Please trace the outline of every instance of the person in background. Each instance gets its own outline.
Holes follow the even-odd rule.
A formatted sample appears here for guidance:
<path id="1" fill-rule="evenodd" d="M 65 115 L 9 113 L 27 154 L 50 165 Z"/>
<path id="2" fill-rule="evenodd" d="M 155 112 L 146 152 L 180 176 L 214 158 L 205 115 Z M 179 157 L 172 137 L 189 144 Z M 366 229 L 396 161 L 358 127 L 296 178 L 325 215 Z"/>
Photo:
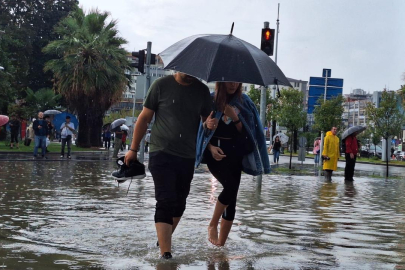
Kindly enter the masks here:
<path id="1" fill-rule="evenodd" d="M 45 153 L 46 155 L 46 139 L 48 134 L 47 123 L 44 119 L 44 115 L 43 112 L 39 112 L 38 115 L 38 119 L 35 120 L 33 124 L 33 128 L 35 133 L 35 146 L 33 155 L 35 159 L 37 156 L 39 146 L 42 150 L 42 158 L 46 158 Z"/>
<path id="2" fill-rule="evenodd" d="M 111 134 L 110 127 L 109 127 L 104 131 L 103 135 L 104 147 L 109 150 L 110 149 L 111 139 Z"/>
<path id="3" fill-rule="evenodd" d="M 269 150 L 273 150 L 273 160 L 274 164 L 278 164 L 279 160 L 281 146 L 281 142 L 278 135 L 277 137 L 276 135 L 273 145 L 272 144 L 269 148 Z"/>
<path id="4" fill-rule="evenodd" d="M 345 175 L 345 181 L 354 181 L 353 177 L 355 168 L 356 159 L 358 151 L 358 146 L 359 146 L 357 138 L 357 134 L 356 132 L 346 138 L 345 141 L 346 149 L 345 154 L 346 164 L 344 177 Z"/>
<path id="5" fill-rule="evenodd" d="M 50 141 L 51 140 L 53 136 L 54 127 L 55 126 L 51 123 L 50 118 L 47 114 L 44 118 L 46 120 L 47 124 L 47 129 L 48 133 L 47 137 Z M 47 153 L 50 152 L 46 146 L 46 151 Z"/>
<path id="6" fill-rule="evenodd" d="M 20 126 L 21 126 L 20 122 L 13 113 L 12 118 L 12 119 L 9 123 L 10 128 L 11 132 L 11 136 L 10 147 L 12 150 L 14 146 L 14 141 L 16 144 L 16 148 L 19 149 L 19 142 L 18 137 L 20 130 Z"/>
<path id="7" fill-rule="evenodd" d="M 71 121 L 71 117 L 68 115 L 67 114 L 65 122 L 61 125 L 60 130 L 62 143 L 61 146 L 61 158 L 65 157 L 64 156 L 65 148 L 66 143 L 67 145 L 68 152 L 67 157 L 69 159 L 71 159 L 71 148 L 73 132 L 74 132 L 75 128 L 74 124 Z"/>
<path id="8" fill-rule="evenodd" d="M 333 126 L 330 132 L 329 130 L 326 134 L 322 155 L 322 157 L 324 160 L 323 168 L 325 173 L 325 178 L 328 182 L 332 180 L 332 175 L 333 171 L 337 170 L 337 165 L 340 155 L 340 149 L 339 138 L 336 136 L 337 132 L 337 128 Z"/>
<path id="9" fill-rule="evenodd" d="M 314 160 L 315 165 L 319 165 L 320 150 L 320 146 L 321 142 L 319 137 L 317 137 L 314 142 L 313 154 L 315 155 Z"/>
<path id="10" fill-rule="evenodd" d="M 126 148 L 126 141 L 128 132 L 125 130 L 123 130 L 122 139 L 121 151 L 124 151 Z"/>
<path id="11" fill-rule="evenodd" d="M 121 148 L 122 142 L 122 137 L 124 133 L 121 129 L 122 124 L 121 126 L 118 126 L 113 129 L 112 128 L 112 133 L 113 131 L 115 135 L 114 144 L 114 150 L 112 158 L 118 158 L 118 153 Z"/>
<path id="12" fill-rule="evenodd" d="M 150 130 L 148 130 L 146 135 L 145 136 L 145 153 L 148 153 L 149 146 L 150 140 L 151 135 Z"/>

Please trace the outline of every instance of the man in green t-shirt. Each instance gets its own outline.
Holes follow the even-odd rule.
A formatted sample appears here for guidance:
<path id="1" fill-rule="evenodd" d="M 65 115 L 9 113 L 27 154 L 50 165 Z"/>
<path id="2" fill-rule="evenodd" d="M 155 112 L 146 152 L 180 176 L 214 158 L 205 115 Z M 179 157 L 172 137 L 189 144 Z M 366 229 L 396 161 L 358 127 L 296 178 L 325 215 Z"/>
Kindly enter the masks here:
<path id="1" fill-rule="evenodd" d="M 155 218 L 155 225 L 162 258 L 171 259 L 171 236 L 179 222 L 186 207 L 186 202 L 194 172 L 194 166 L 196 150 L 196 139 L 199 127 L 200 121 L 204 121 L 210 115 L 212 103 L 208 87 L 195 78 L 183 73 L 176 74 L 164 77 L 155 81 L 149 89 L 142 112 L 139 116 L 134 130 L 131 148 L 125 156 L 125 163 L 129 166 L 130 162 L 137 159 L 137 153 L 141 141 L 154 115 L 155 115 L 155 122 L 151 130 L 149 162 L 149 169 L 154 180 L 156 205 Z"/>

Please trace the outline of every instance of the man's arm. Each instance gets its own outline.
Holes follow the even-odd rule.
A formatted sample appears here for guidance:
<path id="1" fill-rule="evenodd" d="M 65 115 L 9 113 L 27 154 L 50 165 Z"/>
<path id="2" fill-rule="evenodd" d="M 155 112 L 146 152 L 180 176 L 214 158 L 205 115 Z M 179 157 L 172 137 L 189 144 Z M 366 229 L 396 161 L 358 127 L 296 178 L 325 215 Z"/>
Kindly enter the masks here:
<path id="1" fill-rule="evenodd" d="M 137 120 L 133 134 L 133 137 L 130 150 L 131 149 L 135 151 L 128 151 L 126 155 L 125 156 L 125 162 L 128 166 L 131 160 L 136 160 L 137 158 L 137 152 L 134 152 L 139 150 L 139 146 L 142 139 L 147 131 L 148 125 L 151 122 L 155 112 L 153 110 L 146 108 L 148 107 L 143 107 L 143 109 Z"/>

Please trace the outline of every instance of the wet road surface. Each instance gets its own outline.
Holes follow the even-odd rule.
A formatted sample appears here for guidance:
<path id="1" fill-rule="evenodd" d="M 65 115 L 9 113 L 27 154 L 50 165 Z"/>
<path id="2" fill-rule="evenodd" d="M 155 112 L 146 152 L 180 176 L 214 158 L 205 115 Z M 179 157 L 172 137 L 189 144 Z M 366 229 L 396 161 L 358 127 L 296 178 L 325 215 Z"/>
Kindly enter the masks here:
<path id="1" fill-rule="evenodd" d="M 225 248 L 213 247 L 207 240 L 207 228 L 217 196 L 223 187 L 208 173 L 196 173 L 193 181 L 186 212 L 174 235 L 173 246 L 174 259 L 168 262 L 159 261 L 159 250 L 155 246 L 156 240 L 153 218 L 155 201 L 152 180 L 149 173 L 147 179 L 134 180 L 126 197 L 129 181 L 118 187 L 109 175 L 115 168 L 113 161 L 93 160 L 72 160 L 45 162 L 0 162 L 0 269 L 222 269 L 405 269 L 405 179 L 397 178 L 389 180 L 359 176 L 354 183 L 343 183 L 343 176 L 335 176 L 331 184 L 316 176 L 265 175 L 260 189 L 255 178 L 243 174 L 238 200 L 236 219 Z"/>

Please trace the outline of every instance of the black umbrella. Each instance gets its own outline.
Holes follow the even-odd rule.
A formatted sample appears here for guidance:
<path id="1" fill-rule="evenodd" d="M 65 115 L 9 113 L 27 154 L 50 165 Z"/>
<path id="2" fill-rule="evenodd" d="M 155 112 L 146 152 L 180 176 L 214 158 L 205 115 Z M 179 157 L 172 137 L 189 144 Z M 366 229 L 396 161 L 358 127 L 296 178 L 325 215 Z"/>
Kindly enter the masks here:
<path id="1" fill-rule="evenodd" d="M 355 126 L 351 127 L 345 130 L 343 134 L 342 135 L 342 139 L 344 139 L 356 132 L 359 133 L 363 132 L 366 128 L 365 126 Z"/>
<path id="2" fill-rule="evenodd" d="M 248 83 L 266 86 L 274 84 L 280 84 L 292 87 L 288 80 L 280 69 L 267 54 L 251 44 L 236 37 L 231 34 L 229 35 L 195 35 L 184 39 L 174 44 L 159 54 L 164 63 L 164 68 L 182 72 L 209 82 L 215 81 Z"/>

